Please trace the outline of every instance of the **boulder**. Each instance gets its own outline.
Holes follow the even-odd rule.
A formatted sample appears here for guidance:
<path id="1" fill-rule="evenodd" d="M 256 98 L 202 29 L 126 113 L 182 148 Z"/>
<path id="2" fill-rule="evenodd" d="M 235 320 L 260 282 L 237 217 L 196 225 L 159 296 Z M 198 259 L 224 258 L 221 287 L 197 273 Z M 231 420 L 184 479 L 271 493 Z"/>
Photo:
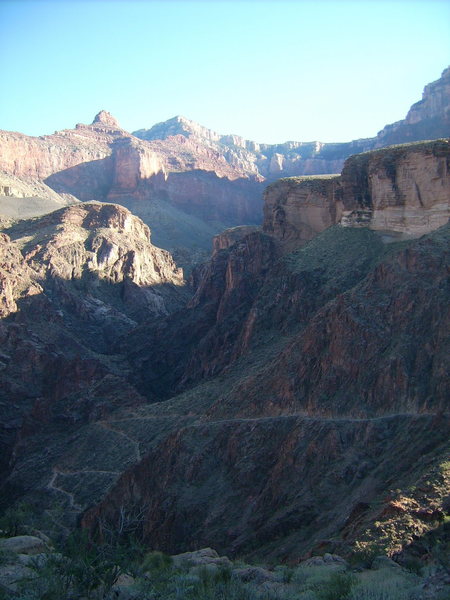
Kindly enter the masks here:
<path id="1" fill-rule="evenodd" d="M 127 574 L 123 573 L 118 578 L 116 582 L 112 587 L 108 597 L 111 600 L 133 600 L 141 597 L 140 592 L 134 588 L 135 580 L 133 577 Z"/>
<path id="2" fill-rule="evenodd" d="M 15 596 L 19 588 L 19 584 L 22 579 L 35 577 L 34 571 L 27 567 L 19 564 L 9 564 L 7 565 L 0 566 L 0 592 L 4 592 L 10 596 L 1 596 L 7 598 L 11 598 Z"/>
<path id="3" fill-rule="evenodd" d="M 249 582 L 257 584 L 261 584 L 269 581 L 270 582 L 276 581 L 277 577 L 276 574 L 261 567 L 253 566 L 247 566 L 249 567 L 244 567 L 233 570 L 233 575 L 238 578 L 245 583 Z"/>
<path id="4" fill-rule="evenodd" d="M 0 541 L 0 550 L 10 552 L 14 552 L 18 554 L 39 554 L 45 552 L 47 548 L 44 542 L 39 537 L 25 535 L 2 539 Z"/>
<path id="5" fill-rule="evenodd" d="M 183 553 L 173 556 L 173 563 L 175 567 L 188 566 L 192 566 L 215 565 L 219 567 L 231 567 L 232 563 L 227 557 L 220 557 L 214 549 L 209 548 L 205 548 L 196 551 Z"/>

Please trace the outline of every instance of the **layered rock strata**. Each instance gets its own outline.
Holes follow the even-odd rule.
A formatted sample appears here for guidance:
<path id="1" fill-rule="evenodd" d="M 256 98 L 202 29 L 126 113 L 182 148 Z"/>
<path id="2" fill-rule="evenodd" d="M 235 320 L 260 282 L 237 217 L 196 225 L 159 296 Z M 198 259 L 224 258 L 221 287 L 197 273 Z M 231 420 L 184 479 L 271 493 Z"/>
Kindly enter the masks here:
<path id="1" fill-rule="evenodd" d="M 434 230 L 446 223 L 450 216 L 450 140 L 396 146 L 351 157 L 346 162 L 340 177 L 316 177 L 283 179 L 268 187 L 265 193 L 264 218 L 263 230 L 283 242 L 286 250 L 292 249 L 307 242 L 320 232 L 334 224 L 353 227 L 362 226 L 384 233 L 388 238 L 401 239 L 419 236 Z"/>
<path id="2" fill-rule="evenodd" d="M 385 245 L 381 235 L 357 222 L 355 226 L 332 225 L 308 242 L 300 235 L 295 252 L 288 252 L 282 235 L 237 229 L 218 237 L 212 262 L 195 273 L 196 294 L 186 309 L 154 327 L 145 327 L 129 338 L 127 350 L 139 390 L 151 399 L 175 396 L 150 414 L 189 415 L 195 422 L 174 430 L 139 463 L 125 472 L 105 500 L 83 516 L 84 525 L 94 529 L 99 520 L 113 523 L 125 505 L 138 505 L 146 512 L 141 529 L 143 536 L 165 551 L 187 549 L 194 537 L 203 545 L 214 540 L 222 552 L 291 559 L 318 546 L 346 551 L 358 540 L 370 539 L 369 531 L 377 528 L 387 552 L 398 552 L 418 536 L 437 527 L 445 510 L 449 424 L 448 417 L 448 297 L 449 224 L 418 239 Z M 336 178 L 317 182 L 323 211 L 328 210 L 338 185 L 342 210 L 357 206 L 383 206 L 377 186 L 387 175 L 383 154 L 375 152 L 347 170 L 346 188 Z M 418 172 L 421 189 L 430 189 L 430 202 L 423 196 L 424 213 L 433 211 L 433 198 L 439 202 L 437 176 L 446 190 L 447 172 L 444 168 L 419 169 L 418 164 L 444 165 L 448 155 L 448 142 L 393 151 L 405 182 Z M 413 496 L 412 506 L 396 516 L 395 536 L 390 526 L 393 507 Z M 302 194 L 313 193 L 310 180 Z M 294 231 L 305 220 L 294 218 Z M 290 181 L 279 184 L 290 192 Z"/>
<path id="3" fill-rule="evenodd" d="M 208 148 L 222 157 L 232 166 L 246 173 L 261 176 L 269 181 L 281 176 L 294 176 L 336 173 L 341 171 L 344 160 L 351 155 L 394 144 L 446 137 L 450 137 L 450 67 L 443 71 L 440 79 L 427 85 L 424 89 L 422 100 L 413 105 L 404 120 L 388 125 L 373 138 L 354 140 L 346 143 L 300 142 L 289 141 L 282 144 L 260 144 L 235 135 L 221 135 L 181 116 L 175 117 L 163 123 L 159 123 L 148 130 L 143 129 L 133 132 L 138 137 L 147 141 L 180 139 L 185 138 L 187 146 Z"/>

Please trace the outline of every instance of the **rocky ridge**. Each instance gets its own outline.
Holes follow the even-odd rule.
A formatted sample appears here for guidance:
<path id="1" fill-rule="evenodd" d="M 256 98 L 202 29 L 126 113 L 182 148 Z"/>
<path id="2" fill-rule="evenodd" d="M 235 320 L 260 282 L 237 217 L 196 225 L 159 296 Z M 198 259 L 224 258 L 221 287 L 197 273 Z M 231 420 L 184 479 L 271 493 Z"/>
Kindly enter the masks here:
<path id="1" fill-rule="evenodd" d="M 246 174 L 253 174 L 270 181 L 281 176 L 293 176 L 340 173 L 345 159 L 354 154 L 394 144 L 445 137 L 450 137 L 450 67 L 443 71 L 440 79 L 425 86 L 422 100 L 413 105 L 404 120 L 388 125 L 373 138 L 361 139 L 343 143 L 305 142 L 288 141 L 282 144 L 263 144 L 248 140 L 236 135 L 221 135 L 182 116 L 175 117 L 165 122 L 156 124 L 150 129 L 141 129 L 132 133 L 136 136 L 147 141 L 164 140 L 183 136 L 191 146 L 197 145 L 209 148 L 222 155 L 231 166 L 242 169 Z"/>

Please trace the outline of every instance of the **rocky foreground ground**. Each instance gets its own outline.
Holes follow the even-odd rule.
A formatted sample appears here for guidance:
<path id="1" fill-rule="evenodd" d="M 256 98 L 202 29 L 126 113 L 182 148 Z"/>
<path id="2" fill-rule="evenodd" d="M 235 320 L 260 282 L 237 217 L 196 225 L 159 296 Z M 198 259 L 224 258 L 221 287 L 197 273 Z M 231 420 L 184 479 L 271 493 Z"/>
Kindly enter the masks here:
<path id="1" fill-rule="evenodd" d="M 171 556 L 156 552 L 149 552 L 142 547 L 97 545 L 82 537 L 66 541 L 63 549 L 55 550 L 50 539 L 39 532 L 35 535 L 23 535 L 0 539 L 0 598 L 23 600 L 88 600 L 351 600 L 444 600 L 450 597 L 450 575 L 439 560 L 422 567 L 413 561 L 403 566 L 383 555 L 372 557 L 369 561 L 360 557 L 350 564 L 338 555 L 327 553 L 307 559 L 297 564 L 264 566 L 230 559 L 209 548 Z"/>

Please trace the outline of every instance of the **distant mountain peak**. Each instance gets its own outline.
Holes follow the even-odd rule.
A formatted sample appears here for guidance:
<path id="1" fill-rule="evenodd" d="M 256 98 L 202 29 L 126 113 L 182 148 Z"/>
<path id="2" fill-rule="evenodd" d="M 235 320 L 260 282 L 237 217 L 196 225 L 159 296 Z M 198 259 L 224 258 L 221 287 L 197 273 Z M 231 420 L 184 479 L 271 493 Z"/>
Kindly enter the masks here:
<path id="1" fill-rule="evenodd" d="M 117 120 L 112 114 L 105 110 L 101 110 L 95 117 L 91 125 L 99 124 L 100 123 L 112 127 L 120 128 L 119 122 Z"/>
<path id="2" fill-rule="evenodd" d="M 158 123 L 149 129 L 141 129 L 132 133 L 142 139 L 148 140 L 165 139 L 172 136 L 181 135 L 187 137 L 194 136 L 205 139 L 217 141 L 220 139 L 220 135 L 213 131 L 201 125 L 196 122 L 181 115 L 177 115 L 163 122 Z"/>

